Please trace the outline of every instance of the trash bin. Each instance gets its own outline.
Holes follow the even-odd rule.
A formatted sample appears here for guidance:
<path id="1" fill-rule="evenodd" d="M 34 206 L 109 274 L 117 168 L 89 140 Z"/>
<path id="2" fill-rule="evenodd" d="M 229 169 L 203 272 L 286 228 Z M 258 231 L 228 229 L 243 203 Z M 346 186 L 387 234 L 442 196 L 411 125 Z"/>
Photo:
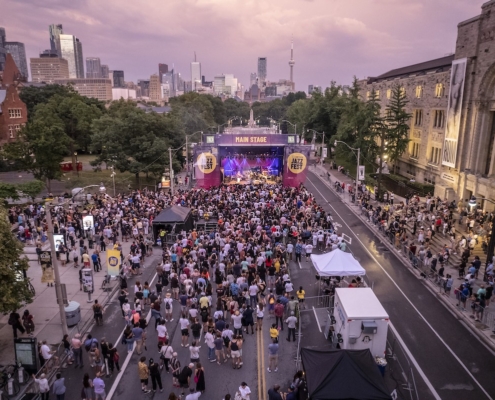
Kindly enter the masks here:
<path id="1" fill-rule="evenodd" d="M 75 325 L 79 323 L 81 319 L 81 314 L 80 305 L 79 303 L 74 301 L 70 301 L 68 306 L 66 307 L 65 308 L 65 313 L 67 322 L 67 326 L 70 327 Z"/>

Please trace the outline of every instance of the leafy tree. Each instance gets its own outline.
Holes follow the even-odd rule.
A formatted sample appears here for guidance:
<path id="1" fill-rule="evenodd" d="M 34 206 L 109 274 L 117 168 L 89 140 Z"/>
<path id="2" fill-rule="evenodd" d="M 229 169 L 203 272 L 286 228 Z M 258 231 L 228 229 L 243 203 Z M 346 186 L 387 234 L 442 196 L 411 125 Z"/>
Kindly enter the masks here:
<path id="1" fill-rule="evenodd" d="M 286 119 L 290 121 L 294 124 L 296 124 L 297 129 L 297 133 L 303 133 L 303 128 L 307 123 L 310 119 L 311 115 L 311 107 L 312 103 L 305 99 L 295 101 L 287 110 L 286 113 Z"/>
<path id="2" fill-rule="evenodd" d="M 21 91 L 19 95 L 22 101 L 26 104 L 29 118 L 30 119 L 34 118 L 34 113 L 35 107 L 39 104 L 43 104 L 48 102 L 53 96 L 57 95 L 62 97 L 78 95 L 72 86 L 61 85 L 57 84 L 50 84 L 41 87 L 29 86 L 22 87 Z"/>
<path id="3" fill-rule="evenodd" d="M 0 199 L 6 199 L 11 198 L 16 201 L 19 197 L 18 192 L 16 185 L 4 182 L 0 182 Z"/>
<path id="4" fill-rule="evenodd" d="M 62 162 L 67 152 L 69 141 L 64 132 L 64 128 L 60 121 L 52 115 L 48 115 L 46 119 L 42 118 L 36 118 L 30 122 L 19 132 L 17 141 L 6 144 L 2 150 L 3 156 L 9 160 L 14 160 L 19 169 L 30 172 L 34 175 L 35 179 L 47 182 L 48 191 L 51 190 L 50 180 L 61 178 L 62 173 L 60 167 L 60 162 Z"/>
<path id="5" fill-rule="evenodd" d="M 408 103 L 405 92 L 402 89 L 400 85 L 395 85 L 392 89 L 390 100 L 386 108 L 386 114 L 385 118 L 387 133 L 388 150 L 390 162 L 394 162 L 393 173 L 396 174 L 396 163 L 401 156 L 406 151 L 409 141 L 408 134 L 410 129 L 409 124 L 412 115 L 405 110 Z"/>
<path id="6" fill-rule="evenodd" d="M 179 148 L 184 142 L 184 129 L 174 114 L 168 114 L 162 115 L 154 113 L 147 113 L 136 107 L 134 103 L 121 100 L 112 103 L 107 114 L 93 122 L 92 129 L 94 133 L 92 139 L 91 149 L 99 154 L 94 164 L 99 165 L 103 162 L 111 161 L 116 168 L 122 172 L 129 171 L 135 174 L 137 183 L 139 180 L 139 172 L 151 173 L 157 176 L 161 175 L 165 167 L 169 165 L 168 148 Z M 179 153 L 174 155 L 175 159 L 182 161 L 182 157 Z"/>
<path id="7" fill-rule="evenodd" d="M 34 200 L 42 191 L 45 187 L 45 185 L 42 181 L 38 180 L 35 180 L 23 183 L 17 185 L 18 190 L 28 196 L 34 201 Z"/>
<path id="8" fill-rule="evenodd" d="M 32 302 L 33 298 L 32 294 L 29 289 L 28 280 L 24 279 L 24 273 L 29 267 L 27 259 L 23 257 L 23 250 L 21 242 L 17 240 L 11 231 L 6 210 L 0 203 L 0 312 L 5 313 L 16 311 L 24 304 Z"/>

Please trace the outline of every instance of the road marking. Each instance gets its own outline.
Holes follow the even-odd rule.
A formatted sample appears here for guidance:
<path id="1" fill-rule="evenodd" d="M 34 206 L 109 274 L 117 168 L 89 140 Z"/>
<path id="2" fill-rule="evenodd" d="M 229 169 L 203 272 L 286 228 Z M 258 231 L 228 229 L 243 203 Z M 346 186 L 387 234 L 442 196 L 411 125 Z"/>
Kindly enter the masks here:
<path id="1" fill-rule="evenodd" d="M 489 400 L 494 400 L 473 375 L 470 370 L 466 367 L 462 361 L 455 353 L 452 349 L 421 313 L 414 304 L 407 296 L 391 276 L 379 262 L 359 238 L 356 236 L 351 228 L 330 203 L 317 187 L 316 187 L 310 179 L 309 181 L 316 190 L 335 212 L 362 246 L 364 249 L 380 268 L 398 290 L 426 324 L 440 341 L 447 349 L 456 360 L 487 397 Z M 413 358 L 411 359 L 417 364 L 416 360 Z M 365 226 L 369 229 L 368 225 L 364 224 L 362 225 Z M 406 345 L 404 349 L 407 349 Z"/>
<path id="2" fill-rule="evenodd" d="M 262 333 L 260 329 L 259 331 L 258 329 L 256 339 L 257 337 L 257 360 L 258 380 L 258 399 L 261 399 L 262 387 L 262 383 L 261 374 L 263 373 L 261 363 L 261 357 L 260 353 L 261 343 L 260 336 Z"/>
<path id="3" fill-rule="evenodd" d="M 435 399 L 441 400 L 441 396 L 437 392 L 430 381 L 413 356 L 408 348 L 405 344 L 403 340 L 389 319 L 389 326 L 397 338 L 399 342 L 415 367 L 422 378 L 432 393 Z"/>
<path id="4" fill-rule="evenodd" d="M 302 269 L 302 267 L 300 261 L 298 261 L 299 268 Z"/>
<path id="5" fill-rule="evenodd" d="M 134 352 L 135 342 L 133 344 L 133 351 L 128 353 L 123 365 L 122 366 L 106 398 L 107 400 L 111 400 L 112 396 L 114 395 L 127 367 Z M 125 329 L 124 327 L 115 343 L 117 344 L 120 343 L 122 337 Z M 148 324 L 151 318 L 151 309 L 150 309 L 146 318 L 147 324 Z M 151 287 L 153 283 L 157 276 L 156 272 L 151 281 L 149 286 Z"/>
<path id="6" fill-rule="evenodd" d="M 318 317 L 316 313 L 315 307 L 313 305 L 312 309 L 313 307 L 313 311 L 317 322 L 318 328 L 321 334 L 322 331 L 319 321 Z"/>

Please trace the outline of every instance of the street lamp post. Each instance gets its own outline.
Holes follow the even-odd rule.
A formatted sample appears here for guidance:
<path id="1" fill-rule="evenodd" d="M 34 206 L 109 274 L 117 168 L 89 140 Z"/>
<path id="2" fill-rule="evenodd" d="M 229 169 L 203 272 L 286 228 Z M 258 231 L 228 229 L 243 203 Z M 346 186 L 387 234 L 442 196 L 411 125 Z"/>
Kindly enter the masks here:
<path id="1" fill-rule="evenodd" d="M 294 134 L 297 135 L 297 124 L 291 122 L 287 120 L 281 120 L 281 122 L 286 122 L 290 124 L 294 127 Z"/>
<path id="2" fill-rule="evenodd" d="M 325 143 L 325 132 L 317 132 L 316 130 L 312 129 L 308 129 L 308 131 L 312 131 L 316 137 L 316 135 L 322 135 L 322 154 L 321 154 L 323 157 L 323 150 Z"/>
<path id="3" fill-rule="evenodd" d="M 359 176 L 360 156 L 360 148 L 353 148 L 351 147 L 346 143 L 342 141 L 337 141 L 337 139 L 334 143 L 335 148 L 336 147 L 338 143 L 342 143 L 346 145 L 348 148 L 354 152 L 357 151 L 357 168 L 356 173 L 355 192 L 355 201 L 357 202 L 359 180 Z"/>
<path id="4" fill-rule="evenodd" d="M 174 178 L 175 180 L 172 164 L 173 166 L 172 159 L 172 148 L 169 148 L 169 159 L 170 177 L 171 193 L 171 197 L 173 196 L 174 190 Z"/>
<path id="5" fill-rule="evenodd" d="M 186 168 L 187 174 L 189 173 L 189 169 L 188 154 L 188 148 L 189 150 L 188 142 L 188 138 L 196 134 L 197 133 L 201 133 L 202 136 L 203 132 L 204 131 L 197 131 L 193 133 L 188 135 L 185 135 L 186 139 L 186 157 L 185 155 L 186 161 Z"/>

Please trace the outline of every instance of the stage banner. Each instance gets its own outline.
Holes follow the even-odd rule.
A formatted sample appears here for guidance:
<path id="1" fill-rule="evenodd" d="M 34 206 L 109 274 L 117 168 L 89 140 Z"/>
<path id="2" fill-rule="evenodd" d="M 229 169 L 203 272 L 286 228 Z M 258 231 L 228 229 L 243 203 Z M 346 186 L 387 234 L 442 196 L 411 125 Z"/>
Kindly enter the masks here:
<path id="1" fill-rule="evenodd" d="M 207 147 L 195 147 L 193 157 L 196 182 L 196 186 L 200 188 L 210 188 L 215 186 L 219 186 L 221 182 L 220 165 L 218 161 L 218 156 L 217 147 L 213 148 L 209 146 Z"/>
<path id="2" fill-rule="evenodd" d="M 309 166 L 309 161 L 311 146 L 309 145 L 296 145 L 294 146 L 286 146 L 284 153 L 284 163 L 283 182 L 284 186 L 296 187 L 306 181 L 307 170 Z"/>
<path id="3" fill-rule="evenodd" d="M 121 259 L 119 250 L 115 250 L 111 249 L 113 250 L 107 250 L 107 271 L 108 275 L 113 276 L 118 276 L 120 271 Z"/>
<path id="4" fill-rule="evenodd" d="M 40 260 L 42 272 L 41 281 L 41 283 L 53 284 L 54 282 L 54 273 L 52 264 L 52 260 L 50 251 L 42 251 L 40 255 Z"/>
<path id="5" fill-rule="evenodd" d="M 295 135 L 277 134 L 269 134 L 271 133 L 263 134 L 257 133 L 247 134 L 249 133 L 243 134 L 237 133 L 235 134 L 230 134 L 216 135 L 215 137 L 217 146 L 238 146 L 242 147 L 245 146 L 249 147 L 256 146 L 283 146 L 291 143 L 295 143 Z"/>
<path id="6" fill-rule="evenodd" d="M 443 152 L 442 165 L 455 168 L 461 119 L 462 104 L 463 98 L 464 84 L 467 65 L 467 58 L 452 61 L 451 77 L 450 80 L 450 90 L 448 100 L 448 104 L 445 135 Z"/>

